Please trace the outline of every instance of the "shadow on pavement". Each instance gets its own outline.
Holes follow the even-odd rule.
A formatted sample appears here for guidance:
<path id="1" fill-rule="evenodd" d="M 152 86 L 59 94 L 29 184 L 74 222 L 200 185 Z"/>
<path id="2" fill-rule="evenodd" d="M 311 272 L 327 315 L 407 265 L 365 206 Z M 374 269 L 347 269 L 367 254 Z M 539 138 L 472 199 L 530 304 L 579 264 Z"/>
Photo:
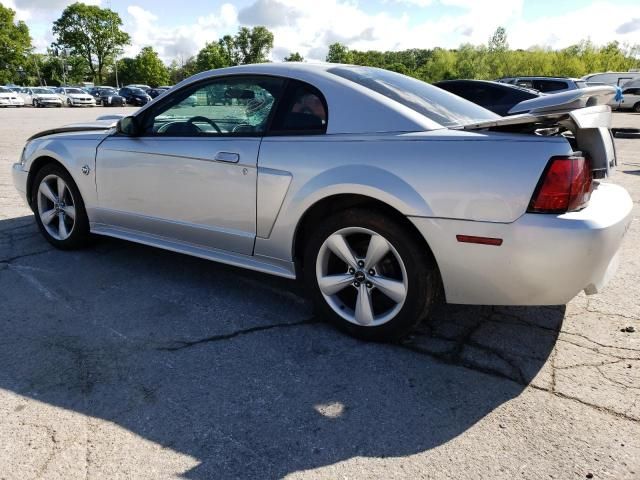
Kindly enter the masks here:
<path id="1" fill-rule="evenodd" d="M 297 471 L 329 465 L 358 456 L 383 458 L 405 456 L 434 448 L 458 436 L 502 404 L 519 395 L 540 370 L 552 351 L 564 316 L 564 308 L 503 308 L 444 306 L 437 308 L 430 322 L 403 345 L 366 344 L 347 337 L 314 318 L 296 283 L 108 238 L 81 252 L 52 251 L 37 232 L 31 217 L 0 221 L 0 383 L 0 387 L 42 402 L 113 422 L 151 441 L 198 459 L 201 464 L 184 474 L 189 479 L 244 477 L 278 478 Z"/>

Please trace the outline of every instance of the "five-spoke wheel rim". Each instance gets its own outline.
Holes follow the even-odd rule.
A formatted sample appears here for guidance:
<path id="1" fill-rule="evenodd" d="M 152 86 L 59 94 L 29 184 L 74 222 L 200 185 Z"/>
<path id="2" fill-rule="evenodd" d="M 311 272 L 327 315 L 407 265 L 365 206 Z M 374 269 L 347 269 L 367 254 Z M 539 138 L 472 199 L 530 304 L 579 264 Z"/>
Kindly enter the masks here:
<path id="1" fill-rule="evenodd" d="M 401 309 L 406 299 L 408 287 L 406 268 L 398 252 L 385 237 L 369 229 L 358 227 L 348 227 L 336 231 L 326 239 L 320 248 L 316 262 L 316 279 L 321 293 L 329 306 L 344 319 L 356 325 L 369 327 L 382 325 L 395 317 Z"/>
<path id="2" fill-rule="evenodd" d="M 65 240 L 72 234 L 75 223 L 76 213 L 74 200 L 70 190 L 65 182 L 61 177 L 51 174 L 43 178 L 38 188 L 37 199 L 38 214 L 43 226 L 49 235 L 55 239 L 60 241 Z"/>

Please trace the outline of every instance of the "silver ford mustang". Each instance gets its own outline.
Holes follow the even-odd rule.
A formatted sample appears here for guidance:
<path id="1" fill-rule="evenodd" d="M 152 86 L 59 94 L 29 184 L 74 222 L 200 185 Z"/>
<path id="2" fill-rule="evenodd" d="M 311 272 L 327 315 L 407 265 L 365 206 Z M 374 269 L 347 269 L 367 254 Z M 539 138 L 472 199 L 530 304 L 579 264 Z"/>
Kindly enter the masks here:
<path id="1" fill-rule="evenodd" d="M 598 292 L 615 271 L 617 252 L 630 222 L 632 203 L 625 189 L 605 181 L 616 165 L 607 95 L 585 99 L 578 109 L 575 103 L 545 105 L 526 114 L 502 117 L 449 93 L 415 79 L 379 69 L 331 64 L 316 65 L 287 63 L 242 66 L 206 72 L 187 79 L 129 117 L 50 130 L 31 137 L 13 171 L 15 185 L 33 210 L 42 235 L 55 246 L 67 250 L 85 245 L 92 233 L 120 238 L 285 277 L 303 277 L 321 315 L 350 333 L 364 339 L 385 340 L 401 337 L 428 315 L 431 305 L 440 297 L 451 303 L 514 305 L 564 304 L 581 291 Z"/>

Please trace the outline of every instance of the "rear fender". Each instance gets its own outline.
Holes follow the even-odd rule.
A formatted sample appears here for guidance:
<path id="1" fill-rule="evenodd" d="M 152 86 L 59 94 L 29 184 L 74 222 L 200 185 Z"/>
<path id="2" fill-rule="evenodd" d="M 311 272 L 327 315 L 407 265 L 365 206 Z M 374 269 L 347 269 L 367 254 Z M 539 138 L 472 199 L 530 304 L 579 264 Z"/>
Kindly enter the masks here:
<path id="1" fill-rule="evenodd" d="M 392 173 L 380 168 L 363 165 L 350 165 L 336 167 L 325 171 L 311 178 L 294 191 L 290 191 L 284 200 L 278 216 L 274 219 L 269 238 L 256 238 L 255 254 L 289 260 L 293 258 L 294 237 L 299 223 L 307 211 L 320 201 L 340 194 L 359 195 L 378 200 L 406 215 L 413 215 L 429 217 L 433 215 L 432 209 L 425 200 L 411 185 Z"/>

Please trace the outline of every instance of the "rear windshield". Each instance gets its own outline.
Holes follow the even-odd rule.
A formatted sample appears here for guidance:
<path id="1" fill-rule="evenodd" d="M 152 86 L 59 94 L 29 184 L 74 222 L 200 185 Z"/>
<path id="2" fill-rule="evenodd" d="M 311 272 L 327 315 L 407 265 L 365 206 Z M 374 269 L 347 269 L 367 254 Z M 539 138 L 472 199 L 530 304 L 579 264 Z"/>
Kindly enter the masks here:
<path id="1" fill-rule="evenodd" d="M 500 117 L 492 112 L 453 94 L 416 79 L 386 70 L 368 67 L 336 67 L 327 70 L 329 72 L 370 89 L 405 106 L 446 127 L 454 127 L 466 124 L 495 119 Z"/>

